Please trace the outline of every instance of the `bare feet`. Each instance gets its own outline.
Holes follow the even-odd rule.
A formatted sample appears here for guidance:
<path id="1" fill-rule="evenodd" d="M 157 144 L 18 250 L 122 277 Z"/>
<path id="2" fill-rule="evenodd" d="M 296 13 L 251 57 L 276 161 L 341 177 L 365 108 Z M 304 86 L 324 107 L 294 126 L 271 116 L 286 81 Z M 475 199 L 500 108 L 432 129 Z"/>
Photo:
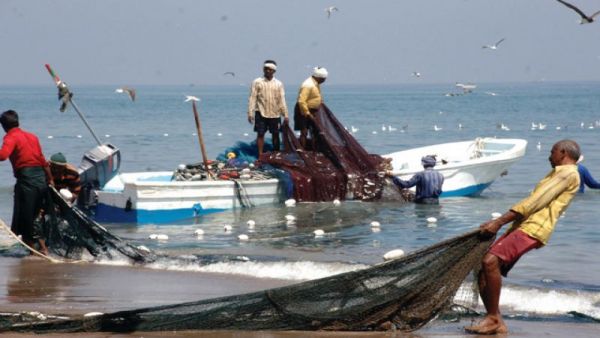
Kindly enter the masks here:
<path id="1" fill-rule="evenodd" d="M 44 239 L 39 239 L 39 245 L 40 249 L 39 251 L 46 256 L 50 255 Z"/>
<path id="2" fill-rule="evenodd" d="M 507 326 L 501 318 L 486 316 L 481 322 L 475 325 L 465 327 L 465 331 L 469 333 L 490 335 L 497 334 L 506 334 L 508 331 Z"/>

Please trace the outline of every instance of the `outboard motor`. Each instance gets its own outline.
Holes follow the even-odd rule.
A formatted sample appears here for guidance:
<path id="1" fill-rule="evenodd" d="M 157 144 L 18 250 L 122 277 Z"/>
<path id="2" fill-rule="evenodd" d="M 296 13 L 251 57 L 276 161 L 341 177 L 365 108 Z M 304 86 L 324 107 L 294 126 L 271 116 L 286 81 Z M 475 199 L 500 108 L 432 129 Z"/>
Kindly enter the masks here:
<path id="1" fill-rule="evenodd" d="M 82 189 L 78 201 L 79 206 L 87 209 L 96 205 L 96 195 L 92 192 L 101 188 L 118 173 L 120 166 L 121 159 L 120 150 L 113 145 L 107 143 L 96 147 L 86 152 L 83 157 L 78 169 L 80 176 Z"/>

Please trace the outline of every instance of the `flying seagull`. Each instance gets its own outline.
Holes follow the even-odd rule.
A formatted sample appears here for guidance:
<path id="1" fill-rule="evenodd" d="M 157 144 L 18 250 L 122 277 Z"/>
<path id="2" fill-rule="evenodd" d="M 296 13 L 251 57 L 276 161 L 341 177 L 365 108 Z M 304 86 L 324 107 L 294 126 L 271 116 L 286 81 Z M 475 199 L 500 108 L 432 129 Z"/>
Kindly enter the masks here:
<path id="1" fill-rule="evenodd" d="M 327 14 L 327 15 L 328 20 L 331 16 L 332 14 L 332 12 L 340 10 L 338 8 L 334 6 L 330 6 L 330 7 L 325 8 L 325 10 Z"/>
<path id="2" fill-rule="evenodd" d="M 501 39 L 493 45 L 485 45 L 481 47 L 484 49 L 486 49 L 497 50 L 500 43 L 501 43 L 506 39 L 504 38 Z"/>
<path id="3" fill-rule="evenodd" d="M 600 10 L 596 12 L 590 16 L 588 16 L 575 6 L 571 4 L 561 0 L 556 0 L 561 3 L 567 7 L 570 8 L 576 12 L 581 16 L 581 19 L 580 24 L 585 24 L 594 22 L 594 18 L 600 14 Z"/>
<path id="4" fill-rule="evenodd" d="M 185 95 L 187 96 L 185 96 L 186 98 L 184 102 L 194 101 L 196 102 L 200 101 L 200 99 L 194 96 Z"/>
<path id="5" fill-rule="evenodd" d="M 235 77 L 235 73 L 230 71 L 223 73 L 223 76 L 228 75 L 232 75 L 230 76 Z"/>
<path id="6" fill-rule="evenodd" d="M 135 101 L 136 96 L 136 92 L 135 89 L 127 87 L 120 87 L 122 88 L 118 88 L 114 91 L 117 93 L 127 93 L 132 101 Z"/>
<path id="7" fill-rule="evenodd" d="M 411 76 L 412 75 L 414 77 L 420 78 L 421 77 L 421 73 L 419 72 L 412 72 Z"/>

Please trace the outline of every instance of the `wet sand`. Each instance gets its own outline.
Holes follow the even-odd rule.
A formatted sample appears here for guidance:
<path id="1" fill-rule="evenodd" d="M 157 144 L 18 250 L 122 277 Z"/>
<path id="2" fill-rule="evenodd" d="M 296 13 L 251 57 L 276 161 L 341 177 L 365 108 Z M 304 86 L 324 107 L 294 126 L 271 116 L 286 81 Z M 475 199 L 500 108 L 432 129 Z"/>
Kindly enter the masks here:
<path id="1" fill-rule="evenodd" d="M 91 264 L 53 264 L 37 258 L 0 258 L 0 312 L 36 311 L 53 314 L 81 314 L 94 311 L 107 312 L 191 301 L 249 292 L 291 284 L 290 281 L 260 279 L 228 275 L 191 272 L 178 272 L 123 266 L 111 266 Z M 336 337 L 477 337 L 465 334 L 462 328 L 471 324 L 470 320 L 460 322 L 448 323 L 438 320 L 411 334 L 387 332 L 321 332 L 291 331 L 275 332 L 203 331 L 151 332 L 123 334 L 101 333 L 87 333 L 84 337 L 204 337 L 227 338 L 248 337 L 259 338 Z M 600 324 L 584 323 L 533 322 L 509 320 L 510 336 L 537 337 L 543 336 L 558 337 L 600 337 Z M 2 337 L 17 337 L 38 336 L 32 334 L 3 334 Z M 51 334 L 50 337 L 62 337 L 66 334 Z M 80 332 L 69 336 L 81 336 Z"/>

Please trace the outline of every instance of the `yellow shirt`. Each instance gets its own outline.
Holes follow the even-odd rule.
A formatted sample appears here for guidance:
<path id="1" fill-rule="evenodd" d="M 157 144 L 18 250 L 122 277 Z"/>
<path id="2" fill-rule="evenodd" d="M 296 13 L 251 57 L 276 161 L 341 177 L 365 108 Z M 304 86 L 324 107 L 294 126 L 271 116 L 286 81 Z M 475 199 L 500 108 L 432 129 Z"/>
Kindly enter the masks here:
<path id="1" fill-rule="evenodd" d="M 523 220 L 514 222 L 508 232 L 517 228 L 546 245 L 553 231 L 560 215 L 564 212 L 579 189 L 580 179 L 576 164 L 557 166 L 544 178 L 538 183 L 530 195 L 512 207 L 511 210 L 515 211 L 523 216 Z"/>
<path id="2" fill-rule="evenodd" d="M 311 76 L 303 82 L 300 88 L 297 101 L 301 113 L 306 116 L 310 113 L 309 110 L 318 108 L 322 102 L 322 98 L 319 83 Z"/>
<path id="3" fill-rule="evenodd" d="M 263 77 L 254 80 L 252 84 L 248 102 L 248 116 L 254 118 L 255 111 L 259 111 L 262 116 L 266 118 L 278 118 L 281 116 L 287 119 L 288 115 L 287 106 L 285 100 L 285 93 L 283 84 L 275 78 L 269 80 Z"/>

